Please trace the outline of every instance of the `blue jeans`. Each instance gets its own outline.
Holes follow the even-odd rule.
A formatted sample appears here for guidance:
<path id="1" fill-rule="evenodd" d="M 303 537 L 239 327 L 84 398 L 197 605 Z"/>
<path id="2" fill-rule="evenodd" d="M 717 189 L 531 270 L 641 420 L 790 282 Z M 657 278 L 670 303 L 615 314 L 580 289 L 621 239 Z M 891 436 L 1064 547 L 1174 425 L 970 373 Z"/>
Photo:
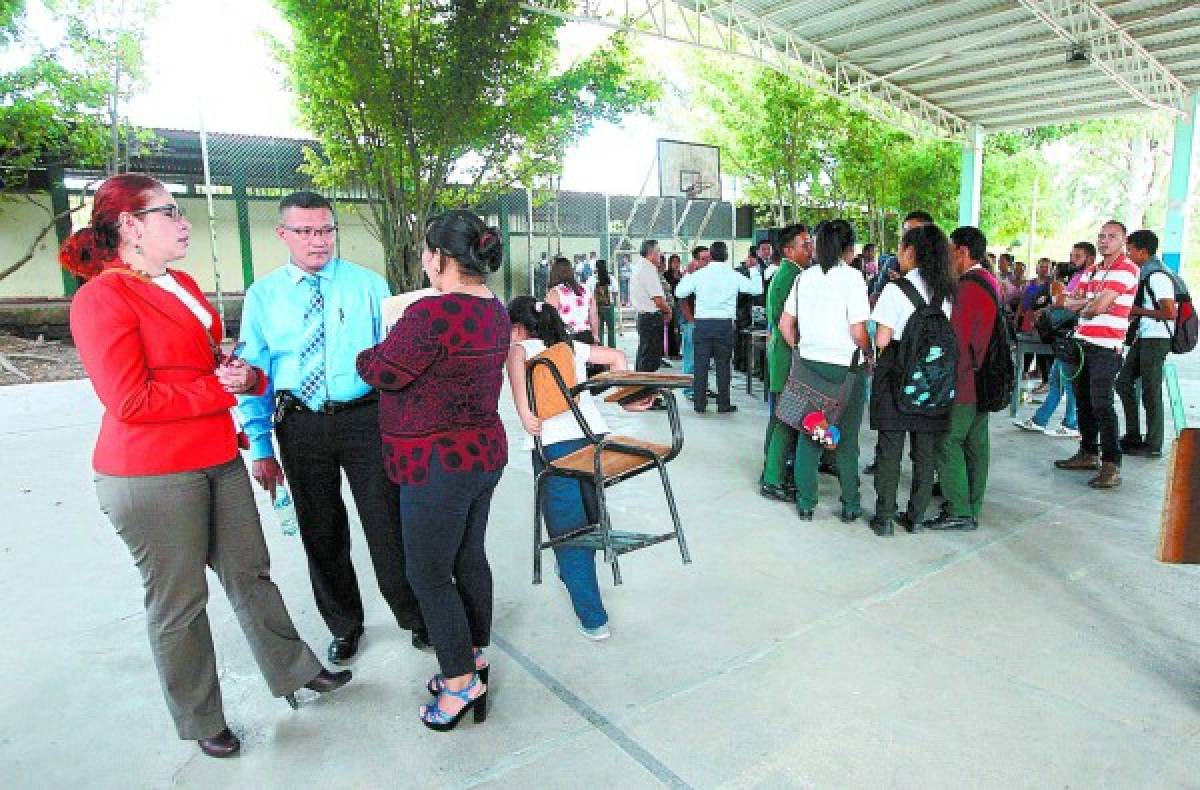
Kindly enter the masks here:
<path id="1" fill-rule="evenodd" d="M 601 599 L 593 550 L 576 547 L 555 547 L 554 551 L 557 559 L 559 577 L 568 591 L 575 612 L 584 628 L 596 628 L 609 622 Z M 594 495 L 588 497 L 591 507 L 585 503 L 585 483 L 557 475 L 545 477 L 543 485 L 544 519 L 548 536 L 555 537 L 597 521 L 588 514 L 595 511 Z M 544 446 L 546 457 L 553 461 L 590 444 L 585 438 L 558 442 Z M 544 467 L 535 451 L 533 465 L 535 475 L 540 473 Z"/>
<path id="2" fill-rule="evenodd" d="M 1049 374 L 1049 388 L 1044 401 L 1033 417 L 1033 422 L 1044 429 L 1056 410 L 1065 389 L 1066 397 L 1066 407 L 1063 419 L 1063 425 L 1071 429 L 1077 429 L 1077 415 L 1074 389 L 1070 381 L 1066 380 L 1065 371 L 1062 364 L 1059 360 L 1055 360 Z"/>
<path id="3" fill-rule="evenodd" d="M 686 321 L 681 321 L 680 327 L 681 333 L 682 373 L 690 375 L 694 373 L 694 357 L 693 334 L 695 326 L 694 322 Z M 689 397 L 693 397 L 693 391 L 690 387 L 683 390 L 685 396 Z"/>

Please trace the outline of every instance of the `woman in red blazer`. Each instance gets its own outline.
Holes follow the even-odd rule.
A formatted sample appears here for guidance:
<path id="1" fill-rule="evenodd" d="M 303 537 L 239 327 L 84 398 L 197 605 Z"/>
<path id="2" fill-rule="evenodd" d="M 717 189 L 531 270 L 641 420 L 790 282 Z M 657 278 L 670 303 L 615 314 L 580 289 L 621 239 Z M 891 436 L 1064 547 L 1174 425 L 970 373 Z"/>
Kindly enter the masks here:
<path id="1" fill-rule="evenodd" d="M 145 175 L 127 174 L 110 177 L 96 192 L 91 224 L 70 236 L 59 255 L 66 269 L 89 280 L 74 297 L 70 318 L 76 347 L 105 410 L 93 459 L 99 503 L 131 553 L 143 577 L 148 633 L 164 694 L 180 738 L 197 740 L 204 753 L 218 758 L 236 754 L 241 745 L 224 720 L 206 604 L 206 567 L 212 567 L 226 592 L 270 690 L 296 707 L 293 693 L 302 686 L 324 693 L 348 682 L 351 672 L 328 673 L 299 637 L 269 571 L 268 554 L 230 411 L 238 393 L 262 393 L 265 375 L 239 360 L 221 358 L 222 323 L 191 277 L 166 265 L 186 255 L 190 226 L 164 185 Z"/>

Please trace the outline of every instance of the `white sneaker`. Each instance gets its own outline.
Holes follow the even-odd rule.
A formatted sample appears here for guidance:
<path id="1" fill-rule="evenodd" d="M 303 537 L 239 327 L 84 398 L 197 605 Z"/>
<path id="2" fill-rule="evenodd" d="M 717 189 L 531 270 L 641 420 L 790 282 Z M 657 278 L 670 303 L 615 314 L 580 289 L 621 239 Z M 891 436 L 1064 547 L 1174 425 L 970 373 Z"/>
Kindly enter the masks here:
<path id="1" fill-rule="evenodd" d="M 1023 420 L 1012 420 L 1014 426 L 1026 431 L 1035 432 L 1044 432 L 1043 426 L 1039 426 L 1034 422 L 1032 416 Z"/>
<path id="2" fill-rule="evenodd" d="M 594 628 L 586 628 L 580 622 L 579 629 L 584 636 L 593 641 L 602 641 L 610 638 L 611 632 L 607 623 Z"/>
<path id="3" fill-rule="evenodd" d="M 1056 438 L 1073 439 L 1078 439 L 1082 436 L 1079 431 L 1061 424 L 1055 428 L 1046 427 L 1044 431 L 1045 435 Z"/>

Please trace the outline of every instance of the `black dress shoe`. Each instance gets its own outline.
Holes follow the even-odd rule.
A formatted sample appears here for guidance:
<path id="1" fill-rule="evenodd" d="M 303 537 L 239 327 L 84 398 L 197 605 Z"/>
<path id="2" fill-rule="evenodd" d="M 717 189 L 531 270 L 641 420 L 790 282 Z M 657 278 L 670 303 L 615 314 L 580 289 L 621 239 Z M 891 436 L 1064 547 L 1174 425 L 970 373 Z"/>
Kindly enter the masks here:
<path id="1" fill-rule="evenodd" d="M 894 535 L 893 519 L 881 518 L 878 515 L 871 518 L 869 525 L 871 529 L 877 536 L 886 537 Z"/>
<path id="2" fill-rule="evenodd" d="M 360 627 L 347 636 L 333 638 L 328 650 L 328 658 L 332 663 L 340 665 L 346 663 L 355 656 L 358 650 L 360 640 L 364 631 Z"/>
<path id="3" fill-rule="evenodd" d="M 920 530 L 920 524 L 916 522 L 905 512 L 896 514 L 894 519 L 895 523 L 901 526 L 907 533 L 914 533 Z"/>
<path id="4" fill-rule="evenodd" d="M 1121 450 L 1124 454 L 1133 454 L 1133 451 L 1144 444 L 1141 436 L 1122 435 L 1119 439 L 1118 443 Z"/>
<path id="5" fill-rule="evenodd" d="M 760 490 L 761 495 L 769 499 L 784 502 L 790 502 L 794 501 L 794 496 L 789 496 L 785 487 L 766 483 L 761 483 Z"/>
<path id="6" fill-rule="evenodd" d="M 819 474 L 836 477 L 839 475 L 836 465 L 826 462 L 821 462 L 818 466 L 818 470 Z"/>
<path id="7" fill-rule="evenodd" d="M 737 406 L 732 404 L 726 407 L 718 407 L 717 412 L 722 414 L 733 413 L 739 410 Z"/>
<path id="8" fill-rule="evenodd" d="M 797 514 L 800 520 L 805 521 L 812 521 L 814 517 L 814 509 L 797 506 Z"/>
<path id="9" fill-rule="evenodd" d="M 303 686 L 308 689 L 322 694 L 331 692 L 340 688 L 352 679 L 352 673 L 349 669 L 336 672 L 332 672 L 322 669 L 313 679 Z M 298 706 L 294 692 L 284 696 L 285 700 L 294 711 Z"/>
<path id="10" fill-rule="evenodd" d="M 924 528 L 932 530 L 956 530 L 965 531 L 977 529 L 978 524 L 975 518 L 970 516 L 955 516 L 947 513 L 943 513 L 935 518 L 924 521 L 922 525 Z"/>
<path id="11" fill-rule="evenodd" d="M 433 648 L 432 642 L 430 640 L 428 632 L 425 628 L 412 630 L 411 643 L 414 648 L 420 650 L 429 650 Z"/>
<path id="12" fill-rule="evenodd" d="M 1144 443 L 1139 443 L 1138 445 L 1129 447 L 1123 451 L 1125 455 L 1154 459 L 1160 459 L 1163 454 L 1161 449 L 1152 448 Z"/>
<path id="13" fill-rule="evenodd" d="M 208 756 L 216 758 L 224 758 L 236 755 L 240 750 L 240 740 L 226 727 L 220 732 L 212 737 L 200 739 L 197 742 L 202 752 Z"/>
<path id="14" fill-rule="evenodd" d="M 854 523 L 862 514 L 862 510 L 859 508 L 850 508 L 843 506 L 840 513 L 840 518 L 843 523 Z"/>

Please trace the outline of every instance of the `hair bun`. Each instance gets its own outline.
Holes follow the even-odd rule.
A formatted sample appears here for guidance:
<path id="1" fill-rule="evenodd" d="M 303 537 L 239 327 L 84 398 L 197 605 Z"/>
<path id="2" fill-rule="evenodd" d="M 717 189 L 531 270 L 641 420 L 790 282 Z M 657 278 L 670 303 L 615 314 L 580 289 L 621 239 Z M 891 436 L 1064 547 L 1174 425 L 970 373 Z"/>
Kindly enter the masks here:
<path id="1" fill-rule="evenodd" d="M 72 233 L 59 250 L 59 262 L 68 272 L 85 279 L 91 279 L 105 269 L 116 257 L 116 251 L 101 234 L 89 226 Z"/>
<path id="2" fill-rule="evenodd" d="M 499 271 L 503 261 L 503 243 L 498 229 L 489 227 L 482 233 L 477 249 L 477 253 L 480 261 L 486 265 L 491 272 Z"/>

